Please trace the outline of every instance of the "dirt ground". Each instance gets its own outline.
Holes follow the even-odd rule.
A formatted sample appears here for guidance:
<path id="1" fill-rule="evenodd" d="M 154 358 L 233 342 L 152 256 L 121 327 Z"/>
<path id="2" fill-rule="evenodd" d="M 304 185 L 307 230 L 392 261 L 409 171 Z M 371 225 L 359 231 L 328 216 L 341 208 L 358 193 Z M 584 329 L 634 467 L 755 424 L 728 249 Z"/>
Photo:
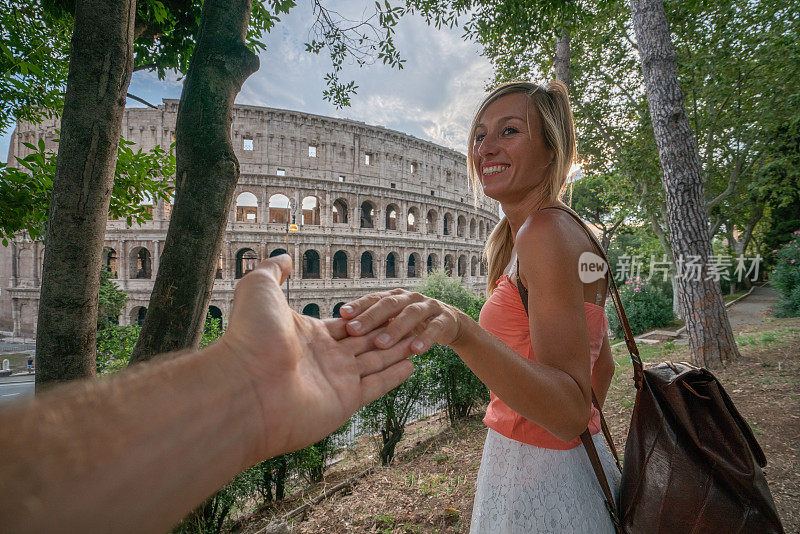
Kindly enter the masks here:
<path id="1" fill-rule="evenodd" d="M 438 533 L 468 531 L 475 481 L 486 431 L 478 414 L 451 428 L 440 415 L 410 426 L 394 465 L 386 468 L 377 467 L 350 488 L 314 506 L 291 522 L 292 533 L 376 532 L 381 533 Z M 787 533 L 800 533 L 800 357 L 800 318 L 788 319 L 769 319 L 759 325 L 738 325 L 734 328 L 743 358 L 714 371 L 744 417 L 750 424 L 767 457 L 767 478 Z M 253 533 L 263 530 L 272 518 L 279 517 L 322 491 L 363 470 L 374 462 L 372 445 L 366 439 L 331 470 L 325 481 L 306 493 L 283 502 L 279 509 L 265 508 L 234 525 L 234 531 Z M 618 369 L 604 410 L 619 448 L 623 447 L 634 396 L 627 354 L 615 351 Z M 641 348 L 645 361 L 688 360 L 686 348 L 668 343 Z"/>

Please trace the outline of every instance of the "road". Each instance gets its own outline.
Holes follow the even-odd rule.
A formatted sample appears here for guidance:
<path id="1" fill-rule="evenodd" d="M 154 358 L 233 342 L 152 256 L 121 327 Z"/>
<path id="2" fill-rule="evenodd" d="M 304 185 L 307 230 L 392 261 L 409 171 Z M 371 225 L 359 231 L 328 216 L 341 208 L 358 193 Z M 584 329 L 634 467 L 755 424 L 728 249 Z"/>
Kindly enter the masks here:
<path id="1" fill-rule="evenodd" d="M 34 376 L 18 376 L 6 377 L 0 378 L 0 404 L 4 404 L 8 402 L 34 396 Z"/>

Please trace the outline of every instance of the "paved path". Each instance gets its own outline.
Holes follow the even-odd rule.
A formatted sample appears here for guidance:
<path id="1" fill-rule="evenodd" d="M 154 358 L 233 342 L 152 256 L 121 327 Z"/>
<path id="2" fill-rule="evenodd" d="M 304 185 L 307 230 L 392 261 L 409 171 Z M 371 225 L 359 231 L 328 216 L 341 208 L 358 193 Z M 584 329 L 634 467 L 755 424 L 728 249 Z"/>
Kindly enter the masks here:
<path id="1" fill-rule="evenodd" d="M 753 292 L 728 308 L 728 317 L 732 328 L 735 334 L 744 326 L 751 325 L 763 324 L 766 318 L 772 316 L 772 312 L 777 299 L 777 294 L 773 289 L 768 286 L 758 286 L 753 289 Z"/>
<path id="2" fill-rule="evenodd" d="M 34 375 L 15 375 L 17 376 L 5 377 L 0 378 L 0 405 L 5 404 L 11 401 L 17 400 L 33 396 L 35 391 L 34 380 Z"/>

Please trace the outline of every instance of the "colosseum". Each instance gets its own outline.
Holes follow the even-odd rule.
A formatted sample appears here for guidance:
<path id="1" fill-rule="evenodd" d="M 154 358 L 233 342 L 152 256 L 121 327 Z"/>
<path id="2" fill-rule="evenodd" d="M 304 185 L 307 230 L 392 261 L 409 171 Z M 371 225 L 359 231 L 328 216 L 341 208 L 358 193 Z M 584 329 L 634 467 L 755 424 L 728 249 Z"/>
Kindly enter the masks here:
<path id="1" fill-rule="evenodd" d="M 230 311 L 234 284 L 263 258 L 288 251 L 296 261 L 287 289 L 290 305 L 299 312 L 321 318 L 336 316 L 342 303 L 369 292 L 386 288 L 414 288 L 426 273 L 441 267 L 476 291 L 483 292 L 487 274 L 480 256 L 486 235 L 498 220 L 498 204 L 485 197 L 475 206 L 468 186 L 464 154 L 399 132 L 359 122 L 279 109 L 237 105 L 233 113 L 232 138 L 242 169 L 230 211 L 209 312 L 225 321 Z M 120 324 L 140 323 L 144 317 L 163 247 L 173 205 L 160 201 L 151 206 L 152 220 L 134 227 L 120 220 L 108 220 L 103 260 L 129 298 Z M 44 244 L 20 237 L 0 249 L 0 329 L 18 337 L 34 336 Z M 179 100 L 167 100 L 156 108 L 128 108 L 124 113 L 123 136 L 145 150 L 172 143 Z M 19 124 L 12 137 L 8 162 L 29 153 L 24 144 L 44 139 L 47 147 L 55 151 L 55 120 L 37 124 Z"/>

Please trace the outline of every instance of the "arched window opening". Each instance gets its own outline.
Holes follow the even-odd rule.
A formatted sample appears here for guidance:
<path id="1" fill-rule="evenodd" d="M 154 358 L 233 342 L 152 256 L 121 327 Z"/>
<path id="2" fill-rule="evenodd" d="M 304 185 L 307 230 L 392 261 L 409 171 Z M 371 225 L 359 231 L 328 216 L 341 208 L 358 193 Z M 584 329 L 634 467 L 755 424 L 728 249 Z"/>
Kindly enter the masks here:
<path id="1" fill-rule="evenodd" d="M 389 205 L 386 209 L 386 230 L 397 230 L 397 207 L 393 205 Z"/>
<path id="2" fill-rule="evenodd" d="M 426 219 L 426 233 L 431 234 L 436 233 L 436 229 L 437 215 L 434 210 L 430 210 L 427 214 Z"/>
<path id="3" fill-rule="evenodd" d="M 429 274 L 435 270 L 438 266 L 438 259 L 436 255 L 434 254 L 429 254 L 428 258 L 427 259 L 427 273 Z"/>
<path id="4" fill-rule="evenodd" d="M 407 278 L 416 278 L 420 275 L 418 267 L 419 265 L 419 258 L 416 253 L 412 253 L 409 257 L 407 267 Z"/>
<path id="5" fill-rule="evenodd" d="M 320 318 L 320 310 L 318 304 L 312 303 L 305 306 L 302 311 L 302 314 L 316 318 Z"/>
<path id="6" fill-rule="evenodd" d="M 473 256 L 471 260 L 471 265 L 470 274 L 473 278 L 474 277 L 478 275 L 478 261 L 477 257 Z"/>
<path id="7" fill-rule="evenodd" d="M 371 253 L 366 251 L 362 253 L 360 264 L 361 262 L 360 277 L 363 278 L 375 278 L 373 267 L 373 258 Z"/>
<path id="8" fill-rule="evenodd" d="M 302 269 L 302 279 L 320 279 L 320 258 L 319 254 L 316 250 L 310 249 L 303 254 Z"/>
<path id="9" fill-rule="evenodd" d="M 476 237 L 476 233 L 477 225 L 476 221 L 473 217 L 470 222 L 469 229 L 469 236 L 472 240 Z"/>
<path id="10" fill-rule="evenodd" d="M 207 317 L 219 321 L 219 327 L 222 328 L 222 322 L 223 318 L 222 311 L 216 306 L 210 305 L 207 313 Z"/>
<path id="11" fill-rule="evenodd" d="M 302 201 L 302 225 L 320 225 L 320 203 L 316 196 L 305 196 Z"/>
<path id="12" fill-rule="evenodd" d="M 486 276 L 487 272 L 487 269 L 486 264 L 484 261 L 480 261 L 480 275 L 482 276 Z"/>
<path id="13" fill-rule="evenodd" d="M 453 218 L 450 213 L 445 213 L 443 221 L 443 235 L 451 235 L 452 231 Z"/>
<path id="14" fill-rule="evenodd" d="M 247 192 L 243 192 L 236 197 L 236 207 L 235 220 L 236 222 L 257 223 L 257 215 L 258 203 L 257 198 L 253 193 Z"/>
<path id="15" fill-rule="evenodd" d="M 339 249 L 334 255 L 333 259 L 332 278 L 348 278 L 348 261 L 347 256 L 345 252 Z"/>
<path id="16" fill-rule="evenodd" d="M 464 216 L 460 215 L 457 220 L 457 237 L 465 237 L 466 233 L 466 220 Z"/>
<path id="17" fill-rule="evenodd" d="M 337 199 L 334 203 L 332 208 L 333 216 L 333 224 L 346 224 L 348 221 L 348 207 L 346 202 L 342 199 Z"/>
<path id="18" fill-rule="evenodd" d="M 338 302 L 334 307 L 332 311 L 332 317 L 335 318 L 341 318 L 340 308 L 344 305 L 344 302 Z"/>
<path id="19" fill-rule="evenodd" d="M 484 238 L 485 240 L 486 228 L 485 223 L 482 219 L 479 224 L 479 239 L 483 240 Z"/>
<path id="20" fill-rule="evenodd" d="M 387 278 L 396 278 L 397 276 L 396 263 L 397 265 L 397 257 L 395 253 L 389 253 L 386 259 L 386 263 L 385 276 Z"/>
<path id="21" fill-rule="evenodd" d="M 268 222 L 273 223 L 286 224 L 289 216 L 289 198 L 282 194 L 275 194 L 269 197 L 269 207 Z"/>
<path id="22" fill-rule="evenodd" d="M 142 326 L 144 322 L 147 311 L 147 307 L 140 306 L 132 309 L 130 315 L 130 324 L 136 324 Z"/>
<path id="23" fill-rule="evenodd" d="M 467 261 L 466 256 L 462 255 L 458 258 L 457 270 L 457 274 L 460 278 L 466 276 L 467 270 Z"/>
<path id="24" fill-rule="evenodd" d="M 278 248 L 269 253 L 269 257 L 274 257 L 282 254 L 286 254 L 288 252 L 284 249 L 282 248 Z"/>
<path id="25" fill-rule="evenodd" d="M 236 255 L 235 278 L 239 279 L 241 278 L 256 267 L 258 263 L 258 256 L 256 252 L 249 248 L 245 248 L 238 251 Z"/>
<path id="26" fill-rule="evenodd" d="M 361 204 L 360 213 L 360 228 L 374 228 L 374 224 L 373 221 L 375 212 L 374 207 L 371 202 L 365 201 Z"/>
<path id="27" fill-rule="evenodd" d="M 103 255 L 103 262 L 105 266 L 111 274 L 112 278 L 118 278 L 118 260 L 116 251 L 112 248 L 104 248 Z"/>
<path id="28" fill-rule="evenodd" d="M 452 276 L 454 270 L 455 264 L 455 260 L 451 254 L 446 254 L 444 261 L 444 270 L 448 276 Z"/>
<path id="29" fill-rule="evenodd" d="M 149 279 L 152 277 L 151 256 L 149 250 L 144 247 L 138 247 L 133 249 L 131 257 L 131 269 L 130 278 L 137 279 Z"/>
<path id="30" fill-rule="evenodd" d="M 417 232 L 417 227 L 418 213 L 415 208 L 411 208 L 408 212 L 407 219 L 407 232 Z"/>

